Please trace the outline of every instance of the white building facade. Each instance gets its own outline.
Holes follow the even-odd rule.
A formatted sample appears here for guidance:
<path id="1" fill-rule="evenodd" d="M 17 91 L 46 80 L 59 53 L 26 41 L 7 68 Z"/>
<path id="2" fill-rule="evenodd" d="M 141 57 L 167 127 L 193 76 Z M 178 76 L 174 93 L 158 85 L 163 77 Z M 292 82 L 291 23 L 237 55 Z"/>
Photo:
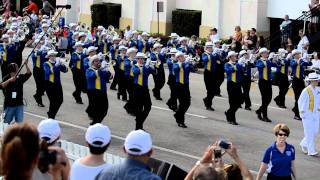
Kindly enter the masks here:
<path id="1" fill-rule="evenodd" d="M 61 0 L 57 0 L 57 4 L 71 4 L 72 8 L 62 14 L 66 16 L 66 23 L 78 21 L 91 24 L 91 16 L 90 5 L 97 3 L 106 2 L 120 4 L 122 5 L 121 16 L 119 23 L 120 29 L 124 29 L 128 24 L 134 29 L 156 33 L 157 31 L 157 2 L 162 1 L 164 4 L 164 12 L 160 13 L 159 21 L 160 27 L 160 33 L 165 34 L 169 34 L 172 30 L 172 11 L 176 9 L 198 10 L 202 12 L 201 23 L 199 27 L 199 33 L 200 37 L 205 37 L 208 35 L 210 28 L 217 27 L 221 37 L 227 37 L 233 34 L 235 26 L 240 25 L 243 31 L 253 28 L 256 28 L 258 32 L 263 35 L 268 35 L 270 26 L 269 18 L 283 18 L 285 14 L 289 15 L 291 19 L 295 19 L 301 15 L 303 10 L 308 10 L 308 6 L 309 0 Z"/>

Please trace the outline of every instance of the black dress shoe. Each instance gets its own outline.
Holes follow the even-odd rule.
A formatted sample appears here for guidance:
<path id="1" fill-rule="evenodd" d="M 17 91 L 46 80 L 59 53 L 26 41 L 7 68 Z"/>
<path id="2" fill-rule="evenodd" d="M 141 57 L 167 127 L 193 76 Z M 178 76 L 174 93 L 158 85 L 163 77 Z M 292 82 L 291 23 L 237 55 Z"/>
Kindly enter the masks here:
<path id="1" fill-rule="evenodd" d="M 284 105 L 279 105 L 280 108 L 286 109 L 287 107 Z"/>
<path id="2" fill-rule="evenodd" d="M 160 97 L 155 97 L 156 100 L 161 100 L 159 101 L 164 100 Z"/>
<path id="3" fill-rule="evenodd" d="M 179 123 L 178 126 L 182 128 L 187 128 L 187 126 L 183 123 Z"/>
<path id="4" fill-rule="evenodd" d="M 294 116 L 294 119 L 297 120 L 301 121 L 302 120 L 301 117 L 297 116 Z"/>
<path id="5" fill-rule="evenodd" d="M 120 96 L 121 96 L 118 92 L 117 94 L 117 99 L 120 100 Z"/>
<path id="6" fill-rule="evenodd" d="M 213 111 L 215 111 L 215 109 L 210 106 L 211 107 L 206 107 L 206 110 Z"/>
<path id="7" fill-rule="evenodd" d="M 233 122 L 233 121 L 229 124 L 236 125 L 240 125 L 236 122 Z"/>
<path id="8" fill-rule="evenodd" d="M 83 102 L 81 101 L 76 101 L 77 104 L 83 104 Z"/>
<path id="9" fill-rule="evenodd" d="M 257 110 L 256 113 L 258 117 L 259 120 L 262 120 L 262 116 L 260 111 Z"/>
<path id="10" fill-rule="evenodd" d="M 117 88 L 115 87 L 110 87 L 111 90 L 115 90 L 116 92 Z"/>
<path id="11" fill-rule="evenodd" d="M 273 122 L 267 117 L 263 117 L 262 121 L 267 122 Z"/>
<path id="12" fill-rule="evenodd" d="M 245 110 L 251 111 L 252 110 L 251 107 L 245 107 Z"/>
<path id="13" fill-rule="evenodd" d="M 38 107 L 45 107 L 45 105 L 41 103 L 37 103 Z"/>

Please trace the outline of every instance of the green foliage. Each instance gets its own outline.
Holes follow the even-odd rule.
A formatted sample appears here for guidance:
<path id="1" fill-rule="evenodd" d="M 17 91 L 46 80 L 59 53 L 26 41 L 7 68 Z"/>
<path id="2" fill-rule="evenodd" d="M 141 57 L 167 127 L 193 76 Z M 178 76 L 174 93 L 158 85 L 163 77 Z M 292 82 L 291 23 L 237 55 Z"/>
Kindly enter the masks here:
<path id="1" fill-rule="evenodd" d="M 175 32 L 180 36 L 189 36 L 195 35 L 199 36 L 199 27 L 201 24 L 201 11 L 200 11 L 199 11 L 178 9 L 173 11 L 172 12 L 172 20 L 173 32 Z"/>
<path id="2" fill-rule="evenodd" d="M 121 15 L 121 6 L 120 4 L 108 3 L 102 3 L 100 4 L 95 4 L 91 5 L 91 14 L 92 22 L 91 27 L 96 27 L 100 25 L 104 26 L 106 28 L 110 25 L 114 26 L 115 28 L 119 28 L 119 22 Z"/>

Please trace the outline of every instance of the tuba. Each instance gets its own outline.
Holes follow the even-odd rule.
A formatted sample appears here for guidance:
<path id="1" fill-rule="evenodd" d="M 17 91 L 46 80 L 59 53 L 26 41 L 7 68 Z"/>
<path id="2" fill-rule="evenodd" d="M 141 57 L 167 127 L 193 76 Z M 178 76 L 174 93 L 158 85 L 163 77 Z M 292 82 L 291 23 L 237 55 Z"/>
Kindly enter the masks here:
<path id="1" fill-rule="evenodd" d="M 106 31 L 107 35 L 112 39 L 114 36 L 118 36 L 117 32 L 115 30 L 114 26 L 110 25 L 109 25 Z"/>

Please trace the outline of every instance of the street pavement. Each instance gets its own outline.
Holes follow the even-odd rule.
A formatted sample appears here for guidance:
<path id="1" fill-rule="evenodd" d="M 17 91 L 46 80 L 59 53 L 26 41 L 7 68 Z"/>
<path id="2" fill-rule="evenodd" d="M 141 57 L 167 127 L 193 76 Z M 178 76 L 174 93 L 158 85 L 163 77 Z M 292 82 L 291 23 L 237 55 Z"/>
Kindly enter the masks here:
<path id="1" fill-rule="evenodd" d="M 151 97 L 152 101 L 152 109 L 144 125 L 145 130 L 152 134 L 154 149 L 153 157 L 172 163 L 188 171 L 202 155 L 205 149 L 211 144 L 220 139 L 225 139 L 234 143 L 237 147 L 241 158 L 246 163 L 253 174 L 257 173 L 266 148 L 270 146 L 276 140 L 272 130 L 277 123 L 286 123 L 292 132 L 286 142 L 294 145 L 296 149 L 296 166 L 299 179 L 312 180 L 319 179 L 320 157 L 311 157 L 303 154 L 300 149 L 299 143 L 303 136 L 303 129 L 301 121 L 293 120 L 293 113 L 291 110 L 294 104 L 294 99 L 292 90 L 288 93 L 286 103 L 288 109 L 279 109 L 272 100 L 268 110 L 269 116 L 273 121 L 272 123 L 261 122 L 257 118 L 255 112 L 261 102 L 260 92 L 256 83 L 252 83 L 250 96 L 253 104 L 252 111 L 247 111 L 243 109 L 239 109 L 236 115 L 239 126 L 227 125 L 224 113 L 229 107 L 225 81 L 221 87 L 222 97 L 215 97 L 213 102 L 214 112 L 205 110 L 202 100 L 206 93 L 202 74 L 192 73 L 190 79 L 191 105 L 186 116 L 187 129 L 178 128 L 172 113 L 165 104 L 169 97 L 169 88 L 166 83 L 161 92 L 162 101 L 158 101 Z M 84 105 L 76 104 L 72 94 L 74 88 L 71 71 L 61 76 L 64 96 L 64 101 L 56 117 L 61 122 L 62 130 L 62 139 L 85 145 L 85 130 L 88 126 L 90 122 L 85 111 L 88 102 L 86 94 L 82 94 Z M 116 91 L 108 90 L 109 106 L 108 114 L 104 120 L 103 123 L 109 126 L 113 135 L 110 147 L 107 152 L 124 157 L 125 156 L 122 150 L 123 141 L 127 134 L 135 128 L 135 124 L 134 117 L 127 114 L 123 107 L 125 103 L 116 99 Z M 45 118 L 49 103 L 46 95 L 43 100 L 46 107 L 41 108 L 37 106 L 32 96 L 35 92 L 35 85 L 33 77 L 24 85 L 25 111 L 25 120 L 37 124 L 41 120 Z M 149 82 L 150 95 L 152 96 L 153 80 L 150 75 Z M 273 98 L 278 92 L 278 88 L 273 85 Z M 31 52 L 29 48 L 24 50 L 24 58 Z M 226 154 L 224 158 L 226 162 L 233 162 Z M 320 152 L 320 141 L 318 136 L 317 141 L 317 148 Z"/>

